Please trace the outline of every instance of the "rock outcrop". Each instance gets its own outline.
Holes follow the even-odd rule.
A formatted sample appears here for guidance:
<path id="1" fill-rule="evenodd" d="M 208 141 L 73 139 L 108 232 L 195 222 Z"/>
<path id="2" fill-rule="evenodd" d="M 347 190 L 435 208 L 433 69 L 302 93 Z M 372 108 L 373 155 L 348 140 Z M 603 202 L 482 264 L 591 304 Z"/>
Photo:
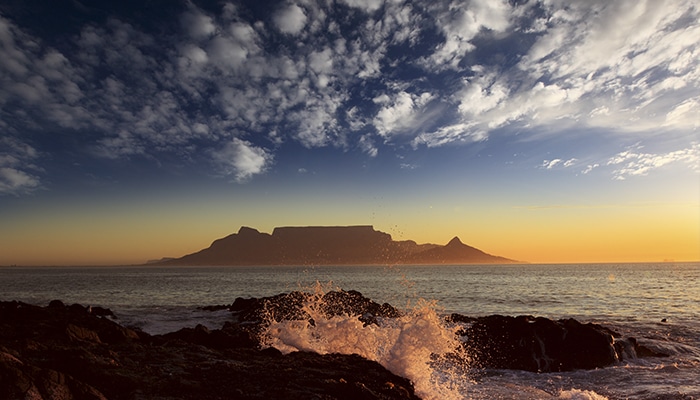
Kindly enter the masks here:
<path id="1" fill-rule="evenodd" d="M 541 317 L 523 316 L 516 317 L 496 315 L 477 318 L 470 318 L 454 313 L 450 318 L 453 322 L 464 322 L 467 326 L 462 332 L 465 347 L 472 360 L 472 366 L 481 368 L 512 369 L 540 372 L 556 372 L 580 369 L 594 369 L 612 365 L 622 360 L 646 356 L 666 356 L 640 345 L 634 338 L 622 338 L 618 333 L 599 325 L 591 323 L 584 324 L 574 319 L 568 319 L 556 321 Z"/>
<path id="2" fill-rule="evenodd" d="M 322 313 L 329 317 L 340 315 L 357 316 L 365 325 L 377 322 L 377 318 L 395 318 L 400 316 L 400 312 L 388 303 L 379 304 L 364 296 L 360 292 L 352 290 L 348 291 L 340 290 L 338 291 L 331 291 L 321 294 L 314 294 L 296 291 L 269 297 L 244 299 L 239 297 L 228 308 L 236 317 L 239 322 L 248 324 L 252 326 L 264 324 L 271 320 L 279 321 L 286 320 L 299 320 L 312 318 L 304 310 L 304 303 L 311 301 L 318 305 Z M 313 296 L 320 297 L 314 301 Z"/>
<path id="3" fill-rule="evenodd" d="M 153 336 L 123 327 L 108 318 L 91 313 L 91 309 L 77 305 L 69 306 L 55 301 L 45 308 L 18 302 L 0 302 L 0 399 L 100 400 L 109 399 L 305 399 L 315 398 L 332 399 L 417 399 L 410 381 L 392 374 L 376 363 L 351 355 L 300 353 L 284 355 L 274 349 L 260 350 L 248 331 L 230 323 L 221 330 L 209 330 L 201 326 L 181 330 L 170 334 Z"/>

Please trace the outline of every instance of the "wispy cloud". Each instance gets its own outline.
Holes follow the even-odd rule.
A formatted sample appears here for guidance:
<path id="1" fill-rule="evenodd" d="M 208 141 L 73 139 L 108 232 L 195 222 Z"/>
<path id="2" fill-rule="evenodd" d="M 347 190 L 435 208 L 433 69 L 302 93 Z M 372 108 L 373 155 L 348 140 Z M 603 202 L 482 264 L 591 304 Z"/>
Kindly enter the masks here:
<path id="1" fill-rule="evenodd" d="M 402 91 L 391 98 L 385 94 L 373 100 L 382 106 L 374 118 L 373 123 L 379 134 L 385 137 L 389 137 L 395 134 L 407 132 L 414 132 L 420 129 L 416 126 L 422 115 L 425 115 L 425 106 L 433 97 L 430 93 L 412 94 Z"/>
<path id="2" fill-rule="evenodd" d="M 510 25 L 510 21 L 513 11 L 508 2 L 501 0 L 478 0 L 467 3 L 459 1 L 445 2 L 436 2 L 431 6 L 433 17 L 442 22 L 439 26 L 444 36 L 444 40 L 436 46 L 436 51 L 422 63 L 428 68 L 447 68 L 459 69 L 466 54 L 476 49 L 476 45 L 472 42 L 483 29 L 494 32 L 504 32 Z"/>
<path id="3" fill-rule="evenodd" d="M 550 160 L 544 160 L 540 166 L 542 168 L 550 170 L 556 168 L 554 167 L 568 168 L 576 164 L 578 160 L 575 158 L 571 158 L 567 160 L 563 160 L 558 158 Z"/>
<path id="4" fill-rule="evenodd" d="M 600 165 L 599 163 L 592 163 L 594 164 L 589 164 L 580 172 L 585 175 L 590 173 L 595 169 L 601 166 Z"/>
<path id="5" fill-rule="evenodd" d="M 452 135 L 453 141 L 476 132 L 491 132 L 495 129 L 513 129 L 543 127 L 554 133 L 571 126 L 608 129 L 614 132 L 635 132 L 648 134 L 661 129 L 691 132 L 699 127 L 697 116 L 700 111 L 700 52 L 697 38 L 700 34 L 700 10 L 687 1 L 622 1 L 613 2 L 541 3 L 506 8 L 508 17 L 492 31 L 497 32 L 501 29 L 521 35 L 530 35 L 535 40 L 512 68 L 490 65 L 463 65 L 463 69 L 472 69 L 456 94 L 460 116 L 454 125 L 470 125 L 461 135 Z M 464 45 L 458 54 L 462 54 L 471 47 Z M 434 134 L 444 137 L 439 130 Z M 427 138 L 426 143 L 436 142 Z"/>
<path id="6" fill-rule="evenodd" d="M 654 170 L 673 163 L 686 164 L 690 169 L 700 172 L 700 144 L 696 143 L 690 147 L 685 149 L 659 154 L 647 153 L 641 152 L 642 146 L 636 146 L 628 150 L 619 153 L 608 160 L 607 165 L 611 165 L 617 167 L 614 171 L 614 178 L 618 180 L 624 180 L 629 177 L 646 175 Z"/>
<path id="7" fill-rule="evenodd" d="M 37 151 L 31 146 L 18 140 L 8 137 L 0 137 L 0 194 L 5 194 L 18 195 L 32 191 L 40 187 L 40 180 L 36 172 L 41 172 L 40 168 L 33 163 L 38 156 Z"/>

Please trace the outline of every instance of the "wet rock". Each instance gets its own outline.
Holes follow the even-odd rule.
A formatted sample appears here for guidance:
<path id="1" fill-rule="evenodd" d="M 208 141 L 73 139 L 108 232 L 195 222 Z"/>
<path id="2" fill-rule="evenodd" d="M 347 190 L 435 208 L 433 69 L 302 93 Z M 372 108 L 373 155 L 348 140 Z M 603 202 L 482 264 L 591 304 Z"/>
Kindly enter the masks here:
<path id="1" fill-rule="evenodd" d="M 615 341 L 615 348 L 617 352 L 621 357 L 621 359 L 631 359 L 653 357 L 668 357 L 669 355 L 653 349 L 638 342 L 636 338 L 632 337 L 628 338 L 620 338 Z"/>
<path id="2" fill-rule="evenodd" d="M 99 306 L 91 306 L 89 307 L 88 308 L 88 312 L 95 316 L 116 318 L 115 314 L 108 308 L 104 308 Z"/>
<path id="3" fill-rule="evenodd" d="M 67 336 L 70 341 L 78 342 L 85 341 L 83 342 L 101 343 L 99 336 L 96 332 L 90 329 L 70 323 L 66 326 L 65 332 Z"/>
<path id="4" fill-rule="evenodd" d="M 589 323 L 583 324 L 573 319 L 560 320 L 556 321 L 541 317 L 523 316 L 514 317 L 497 315 L 477 318 L 471 318 L 453 314 L 450 319 L 454 322 L 468 323 L 467 327 L 461 331 L 466 349 L 472 358 L 474 366 L 485 368 L 514 369 L 538 372 L 548 372 L 569 371 L 577 369 L 593 369 L 608 366 L 626 358 L 636 358 L 637 350 L 641 354 L 650 354 L 632 338 L 628 340 L 628 345 L 624 346 L 618 334 L 600 325 Z"/>
<path id="5" fill-rule="evenodd" d="M 395 318 L 401 315 L 399 311 L 388 303 L 380 304 L 364 296 L 360 292 L 352 290 L 348 291 L 339 290 L 337 291 L 330 291 L 323 294 L 317 294 L 295 291 L 270 297 L 245 299 L 237 298 L 229 309 L 237 315 L 239 320 L 243 322 L 259 323 L 269 319 L 276 321 L 310 319 L 309 315 L 304 310 L 304 305 L 308 302 L 313 302 L 314 297 L 319 297 L 316 303 L 320 306 L 323 313 L 330 317 L 340 315 L 358 316 L 365 324 L 376 323 L 378 318 Z"/>
<path id="6" fill-rule="evenodd" d="M 256 342 L 240 324 L 228 323 L 221 329 L 208 329 L 202 325 L 165 335 L 152 336 L 122 327 L 108 318 L 97 316 L 86 307 L 66 306 L 61 301 L 54 301 L 46 308 L 18 302 L 0 302 L 0 399 L 59 399 L 63 400 L 142 399 L 303 399 L 417 399 L 410 382 L 389 372 L 377 363 L 352 355 L 320 355 L 313 353 L 296 353 L 285 355 L 274 349 L 259 350 Z"/>
<path id="7" fill-rule="evenodd" d="M 28 365 L 19 359 L 8 353 L 0 351 L 0 398 L 5 399 L 52 399 L 69 400 L 73 399 L 96 400 L 106 400 L 105 396 L 93 387 L 55 370 Z"/>
<path id="8" fill-rule="evenodd" d="M 155 336 L 151 339 L 155 343 L 164 343 L 168 341 L 179 340 L 184 342 L 196 344 L 215 349 L 220 349 L 247 348 L 253 349 L 258 347 L 258 341 L 255 333 L 251 330 L 244 329 L 239 325 L 228 322 L 220 329 L 210 330 L 202 325 L 198 325 L 194 328 L 184 328 L 174 332 Z"/>

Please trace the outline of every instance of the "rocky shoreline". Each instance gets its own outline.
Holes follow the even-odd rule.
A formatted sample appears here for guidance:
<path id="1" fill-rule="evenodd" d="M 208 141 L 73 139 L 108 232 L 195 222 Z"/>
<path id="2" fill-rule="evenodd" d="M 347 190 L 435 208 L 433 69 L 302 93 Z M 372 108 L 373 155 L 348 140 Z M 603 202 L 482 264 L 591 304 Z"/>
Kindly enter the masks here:
<path id="1" fill-rule="evenodd" d="M 393 374 L 377 363 L 355 355 L 296 352 L 284 355 L 273 348 L 262 349 L 257 338 L 266 319 L 309 319 L 302 306 L 311 294 L 294 292 L 261 299 L 238 299 L 230 305 L 205 307 L 210 310 L 229 309 L 233 318 L 220 329 L 210 330 L 201 325 L 162 335 L 152 335 L 119 325 L 110 310 L 98 307 L 68 306 L 57 300 L 44 307 L 13 301 L 0 303 L 0 399 L 286 399 L 418 399 L 409 380 Z M 553 321 L 544 318 L 495 316 L 471 318 L 455 314 L 447 318 L 447 324 L 459 324 L 464 348 L 470 357 L 467 367 L 476 370 L 486 368 L 519 369 L 542 372 L 605 367 L 629 357 L 665 356 L 643 346 L 632 338 L 623 338 L 606 328 L 593 324 L 582 324 L 574 320 Z M 382 318 L 395 318 L 401 313 L 389 304 L 379 304 L 354 291 L 325 292 L 322 303 L 328 315 L 356 315 L 365 325 L 378 323 Z"/>

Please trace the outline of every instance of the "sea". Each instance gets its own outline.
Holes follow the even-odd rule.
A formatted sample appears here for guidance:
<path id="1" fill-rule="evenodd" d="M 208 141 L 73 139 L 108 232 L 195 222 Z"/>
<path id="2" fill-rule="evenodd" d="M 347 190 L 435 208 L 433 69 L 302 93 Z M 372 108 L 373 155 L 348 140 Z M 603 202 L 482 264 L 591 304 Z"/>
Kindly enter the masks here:
<path id="1" fill-rule="evenodd" d="M 425 399 L 700 399 L 700 263 L 627 264 L 384 266 L 157 267 L 153 266 L 87 267 L 0 267 L 0 300 L 15 300 L 45 306 L 52 300 L 110 308 L 116 315 L 115 322 L 156 335 L 202 324 L 214 330 L 233 317 L 228 311 L 204 311 L 203 306 L 231 304 L 236 298 L 266 297 L 297 290 L 318 294 L 331 290 L 355 290 L 379 303 L 387 302 L 404 311 L 401 318 L 383 320 L 377 325 L 364 326 L 356 317 L 311 315 L 317 320 L 313 326 L 297 321 L 281 321 L 270 326 L 265 344 L 287 352 L 303 350 L 321 353 L 354 353 L 379 362 L 393 372 L 411 379 L 418 395 Z M 484 370 L 437 360 L 456 345 L 458 327 L 448 324 L 443 317 L 452 313 L 475 317 L 495 314 L 515 316 L 530 315 L 554 319 L 569 318 L 600 324 L 670 356 L 627 360 L 605 368 L 556 373 L 539 373 L 510 370 Z M 319 308 L 310 303 L 307 310 L 313 314 Z"/>

